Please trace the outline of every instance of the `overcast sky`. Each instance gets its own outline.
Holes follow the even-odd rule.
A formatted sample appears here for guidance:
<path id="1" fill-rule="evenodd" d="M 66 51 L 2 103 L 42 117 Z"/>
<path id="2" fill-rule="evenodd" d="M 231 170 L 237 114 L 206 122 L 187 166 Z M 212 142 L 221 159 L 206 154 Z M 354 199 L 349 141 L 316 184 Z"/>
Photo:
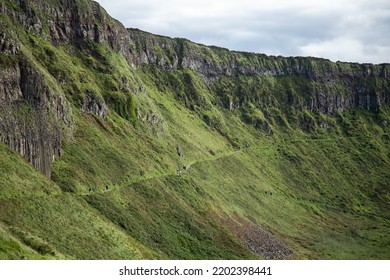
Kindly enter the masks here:
<path id="1" fill-rule="evenodd" d="M 113 17 L 119 20 L 127 27 L 138 28 L 152 33 L 174 37 L 183 37 L 199 43 L 224 47 L 233 50 L 288 56 L 313 56 L 326 58 L 336 61 L 383 63 L 390 63 L 390 0 L 159 0 L 97 0 Z"/>

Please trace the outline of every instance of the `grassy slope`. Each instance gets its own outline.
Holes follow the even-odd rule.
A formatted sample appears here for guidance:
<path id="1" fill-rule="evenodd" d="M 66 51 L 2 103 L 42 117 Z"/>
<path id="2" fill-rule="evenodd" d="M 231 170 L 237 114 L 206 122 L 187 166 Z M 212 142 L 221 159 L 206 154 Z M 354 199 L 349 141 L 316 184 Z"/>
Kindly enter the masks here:
<path id="1" fill-rule="evenodd" d="M 133 239 L 126 235 L 107 220 L 96 215 L 96 211 L 87 205 L 81 196 L 74 196 L 61 192 L 59 187 L 42 175 L 37 172 L 19 156 L 1 144 L 0 149 L 0 178 L 2 179 L 0 197 L 0 231 L 1 235 L 0 258 L 62 258 L 149 258 L 154 255 Z M 89 246 L 80 246 L 87 242 Z"/>
<path id="2" fill-rule="evenodd" d="M 312 139 L 300 136 L 299 140 L 279 139 L 259 139 L 257 145 L 213 160 L 208 156 L 206 160 L 195 163 L 181 176 L 176 176 L 169 170 L 165 176 L 139 182 L 120 184 L 111 187 L 109 192 L 85 196 L 83 201 L 83 196 L 68 194 L 52 195 L 42 194 L 38 197 L 3 198 L 1 203 L 2 219 L 8 230 L 17 230 L 43 241 L 57 257 L 63 256 L 81 258 L 121 258 L 153 257 L 146 248 L 135 244 L 142 243 L 155 253 L 154 258 L 254 258 L 241 245 L 233 230 L 224 223 L 224 219 L 235 219 L 236 213 L 267 227 L 292 248 L 295 258 L 389 258 L 383 247 L 388 247 L 388 224 L 389 210 L 386 204 L 389 161 L 386 151 L 389 139 L 385 137 L 359 136 L 352 138 L 329 137 L 321 139 Z M 118 243 L 125 244 L 123 233 L 132 236 L 129 248 L 121 254 L 111 247 Z M 131 254 L 134 248 L 140 248 L 143 255 Z M 104 133 L 103 129 L 90 125 L 89 129 Z M 29 168 L 28 177 L 36 173 L 24 162 L 25 168 Z M 80 142 L 69 145 L 88 143 L 82 137 Z M 75 164 L 80 164 L 77 158 L 71 158 Z M 67 231 L 66 238 L 62 231 L 65 226 Z M 94 119 L 86 116 L 87 120 L 93 123 Z M 12 162 L 19 162 L 15 154 Z M 98 243 L 101 252 L 95 251 Z M 23 169 L 17 166 L 17 174 Z M 103 244 L 109 245 L 105 252 Z M 105 145 L 94 142 L 100 147 Z M 48 180 L 38 175 L 44 181 Z M 101 228 L 96 225 L 101 222 Z M 106 174 L 112 173 L 107 169 Z"/>
<path id="3" fill-rule="evenodd" d="M 223 79 L 218 83 L 208 87 L 197 74 L 188 70 L 162 71 L 150 66 L 132 71 L 122 56 L 114 53 L 105 45 L 90 44 L 83 49 L 64 46 L 55 48 L 48 42 L 20 31 L 24 46 L 22 58 L 46 72 L 49 81 L 57 83 L 74 105 L 74 139 L 64 144 L 63 156 L 56 160 L 51 181 L 38 173 L 16 154 L 0 143 L 0 258 L 76 258 L 80 259 L 157 258 L 185 259 L 202 258 L 262 258 L 247 248 L 277 241 L 289 249 L 286 258 L 389 259 L 389 174 L 390 162 L 388 128 L 379 125 L 381 119 L 389 118 L 385 107 L 380 118 L 373 112 L 355 110 L 331 117 L 283 107 L 282 85 L 291 85 L 298 100 L 307 86 L 303 77 L 262 78 L 239 77 L 240 82 Z M 246 108 L 232 111 L 223 108 L 228 95 L 236 96 L 238 83 L 242 93 L 249 97 L 253 91 L 268 97 L 270 106 L 259 110 L 249 99 Z M 106 100 L 111 112 L 106 120 L 80 111 L 81 100 L 89 95 Z M 185 165 L 191 166 L 182 176 L 175 176 L 175 169 Z M 141 120 L 152 113 L 157 117 L 149 122 Z M 179 145 L 184 155 L 179 158 L 176 149 Z M 89 188 L 94 188 L 94 194 L 87 195 Z M 130 87 L 124 86 L 123 80 L 129 81 Z M 135 100 L 136 108 L 128 105 Z"/>

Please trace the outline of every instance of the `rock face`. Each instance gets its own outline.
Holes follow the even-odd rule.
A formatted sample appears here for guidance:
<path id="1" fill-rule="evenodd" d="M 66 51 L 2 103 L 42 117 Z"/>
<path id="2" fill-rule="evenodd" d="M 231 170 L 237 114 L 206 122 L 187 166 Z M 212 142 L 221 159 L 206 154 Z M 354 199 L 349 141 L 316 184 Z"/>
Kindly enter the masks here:
<path id="1" fill-rule="evenodd" d="M 28 40 L 16 31 L 20 28 L 30 35 L 42 39 L 49 44 L 58 47 L 71 45 L 78 50 L 84 50 L 91 43 L 104 44 L 124 57 L 130 67 L 134 69 L 142 68 L 146 65 L 165 71 L 188 69 L 200 76 L 208 87 L 214 87 L 221 104 L 230 110 L 240 109 L 250 102 L 260 108 L 264 106 L 273 105 L 262 92 L 264 87 L 261 80 L 271 76 L 280 79 L 290 77 L 295 88 L 299 84 L 305 84 L 305 92 L 293 92 L 283 88 L 279 103 L 301 109 L 329 114 L 351 108 L 380 110 L 381 106 L 390 104 L 390 64 L 382 65 L 335 63 L 325 59 L 294 57 L 296 58 L 272 57 L 261 54 L 234 52 L 219 47 L 208 47 L 179 38 L 171 38 L 155 35 L 135 29 L 127 29 L 119 22 L 111 18 L 98 3 L 87 0 L 7 0 L 0 3 L 0 119 L 0 140 L 23 155 L 34 166 L 48 176 L 55 156 L 61 155 L 61 144 L 64 139 L 71 138 L 72 124 L 71 106 L 61 89 L 61 82 L 50 76 L 39 62 L 30 60 L 28 52 L 23 52 L 23 44 L 28 44 Z M 106 119 L 109 111 L 106 99 L 91 92 L 86 92 L 78 105 L 81 111 L 88 112 Z M 239 77 L 256 77 L 259 81 L 257 86 L 248 92 L 243 92 L 238 86 L 227 94 L 217 88 L 218 82 L 226 78 L 239 85 Z M 153 123 L 159 122 L 153 112 L 143 118 Z M 202 99 L 197 97 L 195 91 L 191 91 L 198 106 L 202 105 Z M 281 90 L 272 88 L 272 94 Z"/>
<path id="2" fill-rule="evenodd" d="M 224 77 L 234 79 L 239 76 L 274 77 L 278 78 L 289 77 L 300 77 L 305 79 L 305 83 L 317 85 L 309 88 L 311 96 L 307 96 L 304 107 L 311 111 L 319 111 L 327 114 L 352 108 L 357 108 L 378 110 L 382 104 L 389 104 L 390 100 L 387 89 L 373 86 L 375 80 L 379 78 L 387 80 L 386 85 L 390 85 L 388 75 L 390 68 L 389 64 L 376 65 L 338 62 L 334 63 L 326 59 L 297 57 L 274 57 L 261 54 L 234 52 L 219 47 L 208 47 L 193 43 L 187 40 L 178 38 L 174 39 L 151 34 L 135 29 L 128 29 L 130 36 L 136 46 L 137 54 L 134 58 L 138 66 L 151 64 L 162 70 L 190 69 L 197 72 L 209 86 Z M 238 92 L 233 97 L 237 102 L 230 101 L 224 106 L 229 110 L 240 108 L 244 103 L 242 93 Z M 295 106 L 293 98 L 286 101 L 291 105 Z M 262 104 L 266 100 L 257 100 L 257 104 Z"/>
<path id="3" fill-rule="evenodd" d="M 81 46 L 89 41 L 93 41 L 99 43 L 106 43 L 114 50 L 123 54 L 130 63 L 134 60 L 133 49 L 133 43 L 128 35 L 127 31 L 121 23 L 110 17 L 102 7 L 96 2 L 88 0 L 58 0 L 54 1 L 28 0 L 11 0 L 19 7 L 18 11 L 9 9 L 0 3 L 0 10 L 11 18 L 16 21 L 25 29 L 51 41 L 55 45 L 77 44 Z"/>
<path id="4" fill-rule="evenodd" d="M 20 49 L 20 45 L 16 42 L 8 37 L 6 33 L 0 32 L 0 53 L 3 53 L 7 55 L 14 55 L 18 53 Z"/>
<path id="5" fill-rule="evenodd" d="M 33 166 L 44 174 L 50 177 L 52 165 L 56 156 L 61 156 L 61 144 L 63 139 L 71 137 L 71 124 L 72 124 L 70 107 L 63 94 L 59 92 L 55 92 L 45 83 L 43 74 L 38 72 L 26 63 L 22 63 L 8 68 L 0 68 L 0 140 L 25 157 Z"/>

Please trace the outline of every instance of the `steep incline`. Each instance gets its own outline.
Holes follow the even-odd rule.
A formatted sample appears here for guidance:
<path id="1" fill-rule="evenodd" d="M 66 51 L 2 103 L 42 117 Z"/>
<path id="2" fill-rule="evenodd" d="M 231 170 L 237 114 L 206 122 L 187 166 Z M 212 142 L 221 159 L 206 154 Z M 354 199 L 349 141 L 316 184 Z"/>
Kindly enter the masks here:
<path id="1" fill-rule="evenodd" d="M 181 78 L 183 85 L 168 78 L 168 84 L 186 106 L 193 109 L 197 106 L 207 108 L 216 105 L 232 110 L 253 105 L 268 115 L 268 106 L 285 110 L 286 106 L 301 111 L 305 110 L 329 114 L 353 108 L 380 110 L 381 106 L 389 104 L 389 65 L 365 65 L 342 63 L 333 63 L 327 60 L 312 58 L 285 58 L 246 53 L 232 52 L 222 48 L 201 46 L 184 39 L 174 39 L 154 35 L 134 29 L 126 30 L 121 24 L 110 17 L 96 2 L 82 1 L 22 1 L 4 1 L 0 7 L 3 17 L 2 23 L 3 27 L 1 49 L 4 65 L 1 75 L 2 86 L 0 94 L 3 116 L 12 116 L 8 112 L 17 110 L 15 103 L 28 105 L 34 111 L 29 117 L 33 124 L 23 128 L 25 121 L 16 117 L 6 118 L 1 128 L 3 132 L 2 141 L 25 156 L 36 168 L 50 176 L 52 162 L 55 155 L 60 155 L 62 139 L 70 136 L 68 132 L 61 131 L 60 127 L 71 127 L 71 113 L 65 99 L 65 95 L 85 111 L 94 113 L 103 117 L 107 115 L 107 104 L 112 105 L 118 113 L 135 119 L 135 105 L 122 104 L 132 102 L 129 94 L 142 91 L 142 85 L 132 83 L 122 75 L 106 81 L 96 89 L 80 88 L 71 83 L 74 79 L 87 80 L 84 74 L 69 78 L 70 74 L 59 65 L 54 64 L 55 53 L 42 45 L 41 38 L 57 47 L 75 46 L 79 50 L 87 50 L 92 57 L 88 57 L 88 66 L 93 68 L 94 59 L 104 62 L 105 53 L 99 53 L 99 45 L 103 45 L 120 54 L 132 68 L 150 65 L 171 72 L 186 68 L 200 76 L 212 92 L 211 100 L 197 94 L 194 78 L 190 75 Z M 113 69 L 100 69 L 96 66 L 96 71 L 111 73 Z M 120 92 L 114 95 L 103 93 L 107 89 Z M 36 44 L 43 48 L 39 54 L 34 49 Z M 56 118 L 48 117 L 43 111 L 51 112 Z M 270 122 L 262 123 L 269 130 Z M 257 124 L 259 120 L 252 120 L 250 115 L 249 120 Z M 48 82 L 42 79 L 49 74 Z M 161 81 L 157 81 L 157 86 L 161 86 Z"/>
<path id="2" fill-rule="evenodd" d="M 336 62 L 315 58 L 292 57 L 288 58 L 230 51 L 222 48 L 205 46 L 180 38 L 168 38 L 125 27 L 111 17 L 95 2 L 87 0 L 0 0 L 0 258 L 78 258 L 85 259 L 158 258 L 184 259 L 289 258 L 389 258 L 390 180 L 389 128 L 390 66 Z"/>

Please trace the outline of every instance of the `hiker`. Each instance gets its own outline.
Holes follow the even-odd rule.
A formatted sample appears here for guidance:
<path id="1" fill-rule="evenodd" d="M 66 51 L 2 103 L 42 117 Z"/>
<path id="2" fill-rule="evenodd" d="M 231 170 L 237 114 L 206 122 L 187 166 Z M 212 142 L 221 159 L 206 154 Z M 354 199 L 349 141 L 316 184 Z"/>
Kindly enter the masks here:
<path id="1" fill-rule="evenodd" d="M 105 189 L 106 193 L 109 189 L 108 185 L 106 185 Z"/>
<path id="2" fill-rule="evenodd" d="M 179 157 L 183 157 L 183 153 L 180 147 L 178 145 L 176 148 L 177 153 Z"/>
<path id="3" fill-rule="evenodd" d="M 183 166 L 183 170 L 187 170 L 187 166 Z"/>
<path id="4" fill-rule="evenodd" d="M 93 189 L 91 188 L 89 188 L 89 192 L 90 194 L 93 193 Z"/>

